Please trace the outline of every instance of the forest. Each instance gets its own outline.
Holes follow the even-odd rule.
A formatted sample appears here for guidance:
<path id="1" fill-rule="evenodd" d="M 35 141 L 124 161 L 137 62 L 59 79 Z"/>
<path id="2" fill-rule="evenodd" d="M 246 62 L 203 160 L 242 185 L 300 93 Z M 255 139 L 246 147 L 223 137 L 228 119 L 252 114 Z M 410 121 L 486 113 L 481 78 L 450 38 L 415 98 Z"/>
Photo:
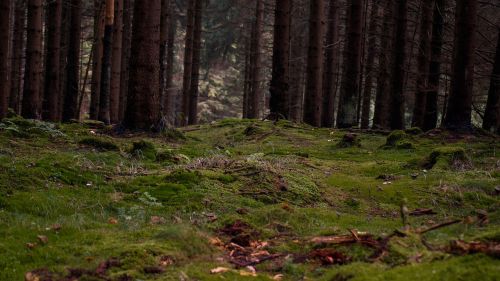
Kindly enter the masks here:
<path id="1" fill-rule="evenodd" d="M 0 281 L 293 280 L 355 281 L 368 280 L 500 280 L 500 129 L 500 2 L 491 0 L 0 0 Z"/>

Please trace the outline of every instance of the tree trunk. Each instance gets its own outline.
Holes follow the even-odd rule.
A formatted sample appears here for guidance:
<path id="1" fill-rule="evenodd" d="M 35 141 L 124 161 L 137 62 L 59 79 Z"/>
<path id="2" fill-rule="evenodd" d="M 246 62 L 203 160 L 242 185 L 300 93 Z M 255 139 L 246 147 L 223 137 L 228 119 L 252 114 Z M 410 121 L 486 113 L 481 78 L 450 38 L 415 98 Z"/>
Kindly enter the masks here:
<path id="1" fill-rule="evenodd" d="M 325 56 L 323 96 L 322 121 L 322 126 L 330 128 L 334 126 L 335 103 L 336 95 L 335 73 L 335 69 L 338 63 L 337 54 L 338 56 L 338 28 L 339 30 L 338 21 L 338 5 L 337 0 L 330 0 L 329 14 L 328 19 L 329 22 L 326 40 Z"/>
<path id="2" fill-rule="evenodd" d="M 173 14 L 171 14 L 168 31 L 167 54 L 166 71 L 166 96 L 164 102 L 165 103 L 164 107 L 169 125 L 173 125 L 175 122 L 175 114 L 176 110 L 175 106 L 176 102 L 177 91 L 174 87 L 173 77 L 174 73 L 175 51 L 175 39 L 177 28 L 177 21 Z"/>
<path id="3" fill-rule="evenodd" d="M 134 7 L 133 27 L 130 62 L 129 92 L 124 124 L 127 128 L 147 130 L 156 129 L 160 120 L 159 103 L 160 99 L 159 94 L 159 65 L 161 0 L 135 0 Z"/>
<path id="4" fill-rule="evenodd" d="M 100 104 L 101 88 L 101 80 L 103 49 L 103 42 L 105 22 L 105 2 L 99 0 L 95 0 L 94 5 L 95 12 L 94 19 L 94 37 L 93 60 L 92 71 L 91 92 L 90 115 L 90 119 L 97 120 L 99 117 Z"/>
<path id="5" fill-rule="evenodd" d="M 13 44 L 11 60 L 11 87 L 10 92 L 9 107 L 13 109 L 15 113 L 20 114 L 20 105 L 22 90 L 22 84 L 23 52 L 25 44 L 25 31 L 26 13 L 25 15 L 26 7 L 26 0 L 16 0 L 15 3 L 14 28 L 12 45 Z"/>
<path id="6" fill-rule="evenodd" d="M 129 74 L 129 66 L 131 47 L 132 25 L 132 9 L 131 0 L 123 0 L 123 25 L 122 52 L 121 64 L 120 87 L 119 114 L 119 119 L 121 122 L 124 118 L 126 108 L 128 92 Z"/>
<path id="7" fill-rule="evenodd" d="M 347 27 L 347 35 L 344 53 L 344 72 L 341 87 L 337 125 L 338 128 L 349 128 L 357 125 L 356 110 L 356 104 L 359 91 L 360 62 L 361 58 L 361 38 L 362 26 L 363 0 L 353 0 L 350 3 Z"/>
<path id="8" fill-rule="evenodd" d="M 393 40 L 394 50 L 394 60 L 392 66 L 393 67 L 392 74 L 392 85 L 390 99 L 390 120 L 389 124 L 391 129 L 403 129 L 405 126 L 405 110 L 404 105 L 405 101 L 404 96 L 404 82 L 406 69 L 405 68 L 406 63 L 407 27 L 407 22 L 408 4 L 407 0 L 397 0 L 395 10 L 395 28 L 396 26 L 395 35 Z"/>
<path id="9" fill-rule="evenodd" d="M 167 44 L 169 31 L 169 27 L 171 18 L 170 13 L 171 8 L 170 5 L 170 0 L 161 0 L 161 12 L 160 35 L 160 96 L 160 104 L 162 117 L 165 117 L 168 113 L 165 107 L 166 91 L 166 68 Z"/>
<path id="10" fill-rule="evenodd" d="M 110 120 L 112 124 L 116 124 L 121 121 L 120 116 L 120 99 L 122 59 L 122 52 L 123 30 L 123 0 L 115 0 L 115 9 L 113 33 L 112 58 L 111 67 L 110 90 Z"/>
<path id="11" fill-rule="evenodd" d="M 422 0 L 422 15 L 420 25 L 420 38 L 418 50 L 417 69 L 416 90 L 415 100 L 412 123 L 412 126 L 422 128 L 424 127 L 425 112 L 426 100 L 429 89 L 428 81 L 431 52 L 432 23 L 435 0 Z"/>
<path id="12" fill-rule="evenodd" d="M 259 118 L 261 109 L 260 110 L 260 106 L 262 98 L 261 94 L 260 83 L 261 75 L 260 77 L 261 65 L 261 52 L 262 38 L 264 15 L 264 5 L 263 0 L 256 0 L 256 11 L 255 22 L 253 26 L 253 34 L 250 46 L 250 63 L 251 79 L 250 83 L 248 105 L 248 118 Z"/>
<path id="13" fill-rule="evenodd" d="M 250 79 L 251 79 L 250 60 L 251 55 L 250 52 L 250 44 L 251 38 L 246 37 L 244 41 L 244 51 L 245 61 L 244 70 L 243 99 L 243 103 L 242 114 L 243 118 L 248 118 L 249 99 L 250 93 L 250 88 L 251 84 Z M 252 25 L 251 37 L 253 37 L 253 27 Z"/>
<path id="14" fill-rule="evenodd" d="M 81 0 L 71 0 L 71 11 L 70 32 L 68 49 L 67 68 L 67 77 L 62 120 L 66 121 L 79 118 L 78 107 L 79 83 L 80 50 L 81 30 L 81 20 L 82 4 Z"/>
<path id="15" fill-rule="evenodd" d="M 101 73 L 101 85 L 100 89 L 101 93 L 100 97 L 99 116 L 99 120 L 104 122 L 106 124 L 110 124 L 110 90 L 111 68 L 111 62 L 113 49 L 113 37 L 114 15 L 114 8 L 115 0 L 106 0 L 106 7 L 105 24 L 103 42 L 102 70 Z"/>
<path id="16" fill-rule="evenodd" d="M 446 129 L 458 131 L 469 132 L 472 130 L 471 117 L 471 110 L 473 94 L 474 58 L 475 46 L 475 37 L 478 1 L 476 0 L 470 0 L 466 1 L 456 1 L 455 29 L 455 34 L 453 58 L 452 77 L 447 110 L 443 125 Z"/>
<path id="17" fill-rule="evenodd" d="M 497 46 L 494 64 L 491 76 L 489 92 L 488 93 L 488 97 L 485 114 L 483 122 L 483 129 L 494 132 L 500 135 L 500 29 L 499 29 Z"/>
<path id="18" fill-rule="evenodd" d="M 188 4 L 186 22 L 185 50 L 184 53 L 184 65 L 183 84 L 182 105 L 182 109 L 181 120 L 180 124 L 184 126 L 188 124 L 190 105 L 189 103 L 190 99 L 190 91 L 192 71 L 193 65 L 192 66 L 193 58 L 193 41 L 195 18 L 194 12 L 196 0 L 188 0 Z"/>
<path id="19" fill-rule="evenodd" d="M 43 115 L 44 119 L 49 120 L 54 122 L 59 120 L 58 107 L 59 109 L 61 77 L 60 72 L 60 57 L 61 37 L 62 15 L 62 0 L 55 0 L 47 4 L 47 47 L 45 71 L 44 92 Z"/>
<path id="20" fill-rule="evenodd" d="M 309 37 L 308 57 L 306 86 L 307 92 L 304 105 L 304 122 L 317 127 L 321 127 L 322 100 L 323 72 L 322 72 L 324 52 L 323 50 L 324 30 L 324 23 L 325 19 L 324 14 L 324 0 L 312 0 L 310 3 L 310 14 Z"/>
<path id="21" fill-rule="evenodd" d="M 10 25 L 10 16 L 11 6 L 10 8 L 11 0 L 6 1 L 4 0 L 0 4 L 0 120 L 7 115 L 8 107 L 9 92 L 10 88 L 9 82 L 10 70 L 9 68 L 10 64 L 9 59 Z"/>
<path id="22" fill-rule="evenodd" d="M 307 39 L 308 26 L 306 25 L 300 20 L 307 17 L 307 3 L 303 1 L 295 3 L 291 17 L 295 20 L 292 20 L 290 44 L 291 44 L 290 49 L 291 54 L 290 57 L 290 65 L 289 96 L 290 94 L 289 103 L 289 119 L 295 122 L 302 122 L 303 114 L 303 104 L 305 85 L 305 72 L 307 53 L 306 55 L 307 50 L 305 47 L 307 43 L 308 37 Z"/>
<path id="23" fill-rule="evenodd" d="M 276 0 L 273 51 L 272 76 L 270 84 L 270 99 L 269 103 L 271 115 L 275 118 L 288 118 L 289 109 L 289 51 L 290 29 L 290 16 L 292 0 Z"/>
<path id="24" fill-rule="evenodd" d="M 200 60 L 201 54 L 201 44 L 202 22 L 202 14 L 203 4 L 202 0 L 196 0 L 195 7 L 195 16 L 193 36 L 193 45 L 192 68 L 191 81 L 190 86 L 189 105 L 189 109 L 188 124 L 191 125 L 197 124 L 197 115 L 198 111 L 197 109 L 198 105 L 199 85 Z"/>
<path id="25" fill-rule="evenodd" d="M 374 0 L 372 6 L 370 18 L 370 24 L 368 32 L 369 39 L 368 40 L 368 44 L 367 57 L 365 67 L 365 84 L 362 99 L 361 126 L 362 129 L 369 129 L 372 94 L 374 78 L 374 69 L 375 59 L 377 55 L 377 37 L 380 32 L 381 8 L 381 0 Z"/>
<path id="26" fill-rule="evenodd" d="M 435 0 L 432 31 L 431 54 L 431 58 L 428 75 L 428 90 L 426 100 L 423 130 L 426 131 L 436 128 L 438 116 L 438 95 L 440 86 L 441 66 L 441 57 L 443 41 L 443 36 L 445 4 L 444 0 Z"/>
<path id="27" fill-rule="evenodd" d="M 42 12 L 43 14 L 42 0 L 28 0 L 27 44 L 26 49 L 26 60 L 25 73 L 24 90 L 22 106 L 22 116 L 26 118 L 35 119 L 40 119 L 41 117 L 40 89 L 42 80 L 42 27 Z"/>

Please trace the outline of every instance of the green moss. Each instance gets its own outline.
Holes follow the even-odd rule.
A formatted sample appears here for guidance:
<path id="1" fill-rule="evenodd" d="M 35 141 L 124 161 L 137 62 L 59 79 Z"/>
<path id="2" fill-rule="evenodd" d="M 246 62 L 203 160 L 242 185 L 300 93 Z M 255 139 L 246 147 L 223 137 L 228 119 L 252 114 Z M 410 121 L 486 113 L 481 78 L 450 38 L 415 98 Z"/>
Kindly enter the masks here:
<path id="1" fill-rule="evenodd" d="M 157 151 L 155 145 L 151 142 L 143 140 L 139 140 L 141 141 L 134 141 L 132 145 L 131 154 L 137 157 L 151 160 L 155 160 L 157 155 Z"/>
<path id="2" fill-rule="evenodd" d="M 400 130 L 396 130 L 390 133 L 386 140 L 385 146 L 388 147 L 396 147 L 398 143 L 405 139 L 407 135 L 406 134 L 404 131 Z"/>
<path id="3" fill-rule="evenodd" d="M 172 141 L 182 141 L 186 140 L 186 137 L 181 131 L 174 128 L 167 128 L 163 130 L 162 129 L 161 135 L 165 137 L 167 140 Z"/>
<path id="4" fill-rule="evenodd" d="M 413 127 L 411 128 L 405 129 L 405 133 L 409 135 L 418 135 L 423 134 L 422 128 L 421 130 L 419 127 Z"/>
<path id="5" fill-rule="evenodd" d="M 118 145 L 116 144 L 112 141 L 108 139 L 95 137 L 88 137 L 80 140 L 79 143 L 81 145 L 88 146 L 96 149 L 100 151 L 118 151 L 119 149 Z"/>
<path id="6" fill-rule="evenodd" d="M 467 161 L 466 153 L 464 148 L 458 147 L 442 147 L 432 151 L 428 157 L 427 168 L 433 168 L 444 169 L 449 167 L 456 161 Z"/>

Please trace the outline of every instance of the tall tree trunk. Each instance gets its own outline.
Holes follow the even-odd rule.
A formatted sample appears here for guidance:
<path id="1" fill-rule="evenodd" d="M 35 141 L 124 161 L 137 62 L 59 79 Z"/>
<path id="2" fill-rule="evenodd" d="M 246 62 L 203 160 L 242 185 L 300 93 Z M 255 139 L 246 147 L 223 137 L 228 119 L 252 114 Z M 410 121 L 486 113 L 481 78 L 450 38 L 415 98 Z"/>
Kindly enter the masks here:
<path id="1" fill-rule="evenodd" d="M 96 120 L 99 119 L 101 89 L 102 62 L 103 52 L 103 42 L 105 22 L 105 2 L 101 0 L 95 0 L 94 3 L 95 14 L 94 17 L 94 47 L 92 51 L 93 53 L 92 77 L 91 84 L 91 92 L 90 115 L 90 119 Z"/>
<path id="2" fill-rule="evenodd" d="M 11 67 L 11 87 L 10 92 L 9 107 L 13 109 L 15 113 L 20 114 L 20 105 L 22 90 L 21 92 L 22 86 L 21 88 L 22 83 L 23 53 L 25 42 L 26 4 L 26 0 L 16 0 L 15 2 L 14 29 L 12 41 L 13 47 L 12 46 Z"/>
<path id="3" fill-rule="evenodd" d="M 431 58 L 428 75 L 428 89 L 425 109 L 423 130 L 427 131 L 436 128 L 438 116 L 438 95 L 440 86 L 441 66 L 441 59 L 443 40 L 444 17 L 445 9 L 445 0 L 436 0 L 434 7 L 431 49 Z"/>
<path id="4" fill-rule="evenodd" d="M 259 118 L 261 109 L 260 110 L 260 106 L 262 98 L 261 94 L 260 83 L 261 75 L 260 77 L 261 65 L 261 52 L 262 38 L 264 15 L 264 5 L 263 0 L 256 0 L 256 10 L 255 21 L 253 27 L 253 34 L 250 46 L 250 67 L 251 75 L 249 99 L 248 108 L 248 118 Z"/>
<path id="5" fill-rule="evenodd" d="M 121 86 L 122 52 L 123 30 L 123 0 L 115 0 L 115 9 L 113 33 L 112 58 L 111 67 L 110 90 L 110 120 L 112 124 L 121 122 L 119 108 L 120 110 L 120 92 Z"/>
<path id="6" fill-rule="evenodd" d="M 172 12 L 169 22 L 167 48 L 166 71 L 166 84 L 164 104 L 164 108 L 167 115 L 167 121 L 169 125 L 173 125 L 175 122 L 175 114 L 176 110 L 175 108 L 177 92 L 174 86 L 173 77 L 174 73 L 175 51 L 175 39 L 177 28 L 177 21 Z"/>
<path id="7" fill-rule="evenodd" d="M 251 38 L 245 38 L 244 41 L 244 51 L 245 61 L 244 70 L 243 99 L 243 103 L 242 114 L 243 118 L 248 118 L 249 105 L 249 101 L 251 82 L 250 83 L 251 78 L 250 59 L 251 56 L 250 51 L 251 50 L 250 46 Z M 251 37 L 253 37 L 253 27 L 252 25 Z"/>
<path id="8" fill-rule="evenodd" d="M 60 65 L 61 69 L 60 74 L 60 83 L 59 87 L 60 91 L 59 95 L 58 118 L 60 121 L 62 118 L 64 108 L 67 78 L 68 74 L 68 58 L 70 34 L 71 30 L 71 9 L 72 5 L 71 1 L 63 1 L 62 2 L 63 7 L 62 10 L 61 39 L 60 58 Z"/>
<path id="9" fill-rule="evenodd" d="M 26 49 L 26 60 L 25 73 L 24 90 L 22 106 L 22 116 L 26 118 L 37 119 L 41 119 L 41 106 L 40 99 L 42 72 L 42 12 L 43 14 L 42 0 L 28 0 L 27 44 Z"/>
<path id="10" fill-rule="evenodd" d="M 478 0 L 470 0 L 466 1 L 456 1 L 455 29 L 455 34 L 453 58 L 452 77 L 447 110 L 443 125 L 447 129 L 452 130 L 468 132 L 472 131 L 471 116 L 471 112 L 473 93 L 474 60 L 475 44 L 475 36 L 477 16 Z"/>
<path id="11" fill-rule="evenodd" d="M 357 125 L 356 110 L 356 104 L 359 91 L 360 62 L 361 58 L 361 34 L 362 30 L 363 0 L 353 0 L 350 3 L 347 27 L 347 35 L 344 53 L 344 72 L 341 87 L 337 125 L 338 128 L 349 128 Z"/>
<path id="12" fill-rule="evenodd" d="M 161 12 L 160 35 L 160 100 L 161 98 L 160 104 L 162 117 L 166 116 L 168 113 L 165 107 L 166 91 L 166 67 L 167 45 L 169 31 L 170 13 L 171 8 L 170 5 L 170 0 L 162 0 L 161 5 Z"/>
<path id="13" fill-rule="evenodd" d="M 269 103 L 271 115 L 276 118 L 288 118 L 289 109 L 289 51 L 290 29 L 290 16 L 292 0 L 276 0 L 273 51 L 272 76 L 270 84 L 270 99 Z"/>
<path id="14" fill-rule="evenodd" d="M 193 41 L 195 18 L 195 4 L 197 0 L 188 0 L 188 4 L 186 22 L 185 50 L 184 53 L 184 67 L 183 82 L 182 107 L 181 120 L 180 124 L 184 126 L 188 124 L 190 104 L 189 105 L 191 91 L 190 90 L 192 74 L 193 50 Z"/>
<path id="15" fill-rule="evenodd" d="M 68 48 L 67 69 L 67 77 L 62 120 L 66 121 L 79 118 L 78 106 L 80 65 L 80 48 L 81 34 L 82 4 L 81 0 L 71 0 L 71 7 L 70 35 Z"/>
<path id="16" fill-rule="evenodd" d="M 131 51 L 130 64 L 129 90 L 126 114 L 125 115 L 124 124 L 127 128 L 149 130 L 157 128 L 160 119 L 159 104 L 160 99 L 159 94 L 159 78 L 160 32 L 161 0 L 135 0 L 134 7 L 133 27 Z"/>
<path id="17" fill-rule="evenodd" d="M 374 77 L 374 69 L 375 59 L 377 55 L 377 37 L 380 32 L 381 8 L 381 0 L 373 0 L 372 3 L 372 8 L 370 18 L 370 24 L 368 32 L 369 39 L 368 40 L 368 44 L 367 57 L 365 67 L 365 84 L 362 99 L 361 126 L 362 129 L 369 129 L 372 96 Z"/>
<path id="18" fill-rule="evenodd" d="M 381 43 L 379 59 L 379 68 L 377 80 L 377 84 L 373 127 L 376 128 L 387 129 L 389 126 L 389 93 L 391 90 L 391 79 L 390 62 L 392 59 L 392 47 L 391 43 L 392 39 L 392 26 L 391 22 L 393 13 L 392 8 L 393 4 L 393 0 L 385 0 L 383 26 L 382 28 L 383 32 L 381 38 Z"/>
<path id="19" fill-rule="evenodd" d="M 307 3 L 303 1 L 302 2 L 298 1 L 294 5 L 291 17 L 292 19 L 290 45 L 290 68 L 289 91 L 290 98 L 289 99 L 289 119 L 297 123 L 302 121 L 303 115 L 303 104 L 305 85 L 305 70 L 306 66 L 307 50 L 306 46 L 308 38 L 307 37 L 308 27 L 300 20 L 307 17 Z"/>
<path id="20" fill-rule="evenodd" d="M 418 51 L 417 67 L 418 75 L 416 82 L 416 91 L 414 109 L 413 113 L 412 126 L 422 128 L 424 127 L 425 112 L 426 100 L 429 89 L 428 81 L 429 73 L 428 74 L 431 54 L 432 26 L 433 15 L 435 0 L 422 0 L 422 15 L 420 25 L 420 35 Z"/>
<path id="21" fill-rule="evenodd" d="M 490 85 L 487 102 L 485 114 L 483 122 L 483 129 L 495 132 L 500 135 L 500 29 L 499 27 L 498 39 L 494 64 L 491 76 Z"/>
<path id="22" fill-rule="evenodd" d="M 197 111 L 198 104 L 200 67 L 201 47 L 202 20 L 202 14 L 203 4 L 202 0 L 196 0 L 195 7 L 195 16 L 193 38 L 192 70 L 189 100 L 189 109 L 188 124 L 190 125 L 197 124 L 197 117 L 198 109 Z"/>
<path id="23" fill-rule="evenodd" d="M 44 88 L 43 117 L 46 119 L 54 122 L 59 120 L 58 107 L 59 109 L 61 77 L 60 72 L 60 57 L 61 37 L 62 15 L 62 0 L 55 0 L 47 4 L 47 45 Z"/>
<path id="24" fill-rule="evenodd" d="M 324 12 L 325 9 L 323 0 L 312 0 L 310 3 L 310 14 L 309 37 L 308 57 L 306 86 L 307 92 L 304 105 L 304 122 L 317 127 L 321 127 L 322 100 L 323 72 L 322 72 L 324 52 L 323 50 L 324 30 L 325 17 Z"/>
<path id="25" fill-rule="evenodd" d="M 102 71 L 101 72 L 101 85 L 100 89 L 101 93 L 100 97 L 99 116 L 99 120 L 104 122 L 106 124 L 110 124 L 110 90 L 111 68 L 111 62 L 113 49 L 113 37 L 114 15 L 114 8 L 115 0 L 106 0 L 106 6 L 105 25 L 103 41 Z"/>
<path id="26" fill-rule="evenodd" d="M 9 0 L 7 1 L 3 0 L 0 4 L 0 120 L 6 116 L 8 109 L 9 89 L 10 91 L 9 82 L 10 70 L 9 68 L 10 64 L 9 59 L 10 23 L 11 15 L 10 17 L 11 5 L 10 7 L 11 1 Z"/>
<path id="27" fill-rule="evenodd" d="M 335 72 L 338 62 L 337 54 L 338 56 L 338 28 L 339 30 L 338 21 L 338 5 L 337 0 L 330 0 L 330 3 L 328 19 L 328 29 L 326 38 L 325 59 L 323 89 L 323 97 L 322 120 L 322 126 L 330 128 L 334 126 L 335 103 L 336 95 Z"/>
<path id="28" fill-rule="evenodd" d="M 391 129 L 403 129 L 405 126 L 405 110 L 404 105 L 405 101 L 404 96 L 404 82 L 406 69 L 405 68 L 406 63 L 407 27 L 408 0 L 397 0 L 395 10 L 395 19 L 394 23 L 396 28 L 393 42 L 394 48 L 394 60 L 392 66 L 392 85 L 390 99 L 390 120 L 389 124 Z"/>
<path id="29" fill-rule="evenodd" d="M 132 9 L 131 0 L 123 0 L 123 25 L 122 48 L 121 69 L 120 82 L 119 115 L 119 119 L 121 122 L 124 118 L 126 108 L 128 92 L 129 72 L 129 65 L 131 48 L 132 26 Z"/>

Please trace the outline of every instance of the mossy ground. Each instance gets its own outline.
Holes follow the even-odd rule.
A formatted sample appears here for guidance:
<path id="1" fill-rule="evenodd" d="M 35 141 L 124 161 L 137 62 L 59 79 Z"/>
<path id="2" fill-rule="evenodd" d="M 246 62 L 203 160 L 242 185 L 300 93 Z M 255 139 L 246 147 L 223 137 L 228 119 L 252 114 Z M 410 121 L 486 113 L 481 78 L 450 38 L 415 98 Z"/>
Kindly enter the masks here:
<path id="1" fill-rule="evenodd" d="M 237 220 L 244 221 L 259 233 L 259 240 L 271 241 L 268 251 L 289 254 L 305 254 L 314 247 L 307 242 L 308 238 L 320 235 L 345 234 L 350 228 L 380 236 L 402 227 L 399 212 L 401 202 L 406 199 L 409 209 L 432 208 L 438 215 L 409 218 L 412 226 L 419 227 L 430 223 L 476 215 L 479 209 L 488 213 L 489 223 L 483 226 L 459 224 L 425 234 L 429 242 L 440 246 L 454 239 L 481 239 L 500 240 L 500 201 L 494 188 L 500 184 L 498 138 L 450 139 L 437 137 L 411 136 L 412 149 L 383 149 L 387 136 L 357 132 L 362 147 L 341 148 L 336 145 L 347 132 L 313 128 L 282 121 L 278 123 L 232 119 L 185 129 L 183 137 L 132 135 L 121 137 L 102 135 L 99 130 L 76 124 L 54 126 L 8 122 L 0 132 L 0 280 L 22 280 L 26 272 L 41 268 L 63 274 L 72 268 L 95 269 L 99 263 L 113 257 L 120 259 L 121 266 L 109 270 L 109 277 L 114 280 L 126 275 L 135 280 L 272 280 L 273 275 L 282 274 L 284 280 L 497 280 L 500 275 L 500 260 L 481 254 L 460 257 L 430 252 L 408 240 L 398 242 L 391 246 L 390 258 L 378 263 L 366 263 L 367 249 L 355 246 L 344 246 L 339 249 L 354 259 L 350 264 L 339 266 L 322 266 L 312 263 L 295 263 L 290 259 L 265 262 L 257 266 L 258 277 L 241 276 L 237 271 L 213 275 L 209 270 L 218 266 L 231 267 L 223 258 L 226 254 L 209 240 L 219 235 L 218 229 Z M 145 268 L 156 265 L 166 255 L 174 261 L 162 274 L 149 274 Z M 88 139 L 105 141 L 107 149 L 88 145 Z M 426 163 L 434 157 L 438 165 L 424 171 Z M 424 255 L 420 263 L 408 261 L 417 254 Z M 448 156 L 460 150 L 460 163 Z M 37 240 L 38 235 L 48 236 L 47 244 Z M 34 248 L 27 247 L 27 243 L 38 243 Z M 393 180 L 378 179 L 382 174 Z M 151 217 L 161 217 L 160 224 Z M 56 232 L 53 225 L 61 225 Z"/>

